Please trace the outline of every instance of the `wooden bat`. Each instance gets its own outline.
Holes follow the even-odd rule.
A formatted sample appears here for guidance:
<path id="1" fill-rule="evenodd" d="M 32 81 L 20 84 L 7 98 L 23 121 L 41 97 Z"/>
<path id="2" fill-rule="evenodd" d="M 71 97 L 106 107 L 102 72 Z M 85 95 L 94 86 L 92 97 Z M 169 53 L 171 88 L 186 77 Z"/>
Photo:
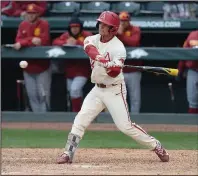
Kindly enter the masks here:
<path id="1" fill-rule="evenodd" d="M 128 65 L 124 65 L 124 67 L 126 67 L 135 68 L 139 70 L 146 71 L 154 73 L 158 75 L 162 74 L 164 75 L 177 76 L 178 74 L 178 69 L 172 68 L 159 67 L 145 66 L 138 66 Z"/>

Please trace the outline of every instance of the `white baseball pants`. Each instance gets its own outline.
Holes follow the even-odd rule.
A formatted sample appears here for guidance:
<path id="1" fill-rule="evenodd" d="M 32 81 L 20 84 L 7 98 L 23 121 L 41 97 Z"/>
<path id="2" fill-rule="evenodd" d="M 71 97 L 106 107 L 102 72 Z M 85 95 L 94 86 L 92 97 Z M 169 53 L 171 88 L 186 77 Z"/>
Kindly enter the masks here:
<path id="1" fill-rule="evenodd" d="M 125 83 L 123 83 L 118 85 L 107 88 L 100 88 L 96 86 L 94 87 L 86 97 L 83 103 L 82 107 L 80 111 L 75 118 L 74 123 L 72 127 L 71 133 L 75 134 L 82 138 L 86 129 L 89 125 L 104 108 L 106 107 L 111 115 L 118 129 L 138 142 L 146 146 L 151 149 L 154 149 L 156 146 L 156 142 L 157 140 L 153 137 L 149 135 L 139 126 L 134 123 L 131 122 L 128 110 L 126 99 L 126 93 L 127 95 Z"/>

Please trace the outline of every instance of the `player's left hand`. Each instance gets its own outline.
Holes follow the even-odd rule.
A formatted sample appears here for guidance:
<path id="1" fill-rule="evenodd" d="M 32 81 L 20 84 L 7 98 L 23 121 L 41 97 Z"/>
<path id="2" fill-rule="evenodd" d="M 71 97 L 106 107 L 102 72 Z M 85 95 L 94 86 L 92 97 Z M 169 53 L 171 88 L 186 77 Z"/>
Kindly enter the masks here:
<path id="1" fill-rule="evenodd" d="M 108 68 L 113 67 L 113 63 L 107 60 L 100 60 L 99 63 L 99 65 L 105 68 Z"/>
<path id="2" fill-rule="evenodd" d="M 41 43 L 41 39 L 38 37 L 33 37 L 32 42 L 32 43 L 36 45 L 40 45 Z"/>
<path id="3" fill-rule="evenodd" d="M 21 48 L 21 44 L 18 42 L 14 44 L 13 48 L 17 50 L 19 50 Z"/>
<path id="4" fill-rule="evenodd" d="M 71 45 L 75 45 L 77 41 L 76 40 L 75 38 L 71 37 L 67 39 L 67 44 Z"/>
<path id="5" fill-rule="evenodd" d="M 112 66 L 114 67 L 110 67 L 106 69 L 108 75 L 114 78 L 120 74 L 121 68 L 122 67 L 116 66 Z"/>
<path id="6" fill-rule="evenodd" d="M 105 59 L 103 56 L 99 55 L 97 55 L 95 60 L 99 62 L 99 65 L 106 68 L 109 61 L 110 60 Z"/>
<path id="7" fill-rule="evenodd" d="M 101 66 L 105 67 L 103 68 L 107 68 L 120 67 L 121 69 L 122 65 L 121 64 L 114 61 L 106 61 L 108 62 L 101 63 Z"/>

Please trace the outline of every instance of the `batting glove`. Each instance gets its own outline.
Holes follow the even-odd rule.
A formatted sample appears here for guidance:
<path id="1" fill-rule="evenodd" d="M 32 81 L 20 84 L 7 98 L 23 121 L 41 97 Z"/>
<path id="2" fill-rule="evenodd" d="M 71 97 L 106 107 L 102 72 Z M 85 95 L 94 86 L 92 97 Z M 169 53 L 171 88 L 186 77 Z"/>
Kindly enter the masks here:
<path id="1" fill-rule="evenodd" d="M 118 67 L 122 67 L 123 65 L 123 63 L 122 62 L 118 60 L 119 61 L 109 61 L 100 55 L 99 54 L 96 58 L 96 61 L 98 61 L 100 66 L 104 67 L 105 68 Z"/>
<path id="2" fill-rule="evenodd" d="M 97 55 L 95 59 L 95 60 L 99 62 L 99 65 L 105 68 L 109 67 L 108 66 L 109 61 L 102 56 L 101 55 Z"/>

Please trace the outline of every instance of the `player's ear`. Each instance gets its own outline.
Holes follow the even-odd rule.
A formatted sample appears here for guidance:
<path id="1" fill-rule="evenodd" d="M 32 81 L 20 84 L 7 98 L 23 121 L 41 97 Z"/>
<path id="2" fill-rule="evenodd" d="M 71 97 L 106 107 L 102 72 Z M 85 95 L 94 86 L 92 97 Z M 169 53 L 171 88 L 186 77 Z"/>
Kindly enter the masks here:
<path id="1" fill-rule="evenodd" d="M 108 30 L 112 33 L 114 33 L 119 29 L 115 27 L 110 27 L 110 30 Z"/>
<path id="2" fill-rule="evenodd" d="M 115 32 L 115 30 L 113 26 L 111 26 L 110 25 L 109 30 L 110 33 Z"/>
<path id="3" fill-rule="evenodd" d="M 112 27 L 111 32 L 115 33 L 113 32 L 116 32 L 116 30 L 117 29 L 113 28 Z"/>

